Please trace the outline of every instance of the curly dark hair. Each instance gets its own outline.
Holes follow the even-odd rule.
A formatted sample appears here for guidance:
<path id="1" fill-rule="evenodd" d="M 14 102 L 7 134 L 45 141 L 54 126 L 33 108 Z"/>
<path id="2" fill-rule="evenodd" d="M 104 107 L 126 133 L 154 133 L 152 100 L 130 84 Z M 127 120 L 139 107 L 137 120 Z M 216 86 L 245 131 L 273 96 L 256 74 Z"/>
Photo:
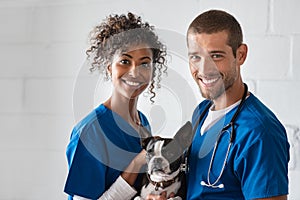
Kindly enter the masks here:
<path id="1" fill-rule="evenodd" d="M 92 72 L 98 69 L 101 73 L 105 74 L 105 78 L 109 80 L 106 68 L 112 61 L 113 55 L 119 51 L 125 51 L 134 45 L 145 44 L 149 46 L 153 54 L 153 74 L 150 86 L 149 87 L 149 92 L 151 93 L 150 100 L 153 104 L 155 95 L 155 84 L 159 89 L 161 78 L 163 73 L 166 73 L 167 69 L 166 62 L 166 47 L 159 40 L 154 31 L 154 27 L 149 25 L 147 22 L 142 22 L 141 17 L 129 12 L 126 14 L 118 15 L 110 15 L 99 25 L 92 30 L 90 34 L 90 46 L 86 52 L 88 58 L 92 58 L 90 70 Z"/>

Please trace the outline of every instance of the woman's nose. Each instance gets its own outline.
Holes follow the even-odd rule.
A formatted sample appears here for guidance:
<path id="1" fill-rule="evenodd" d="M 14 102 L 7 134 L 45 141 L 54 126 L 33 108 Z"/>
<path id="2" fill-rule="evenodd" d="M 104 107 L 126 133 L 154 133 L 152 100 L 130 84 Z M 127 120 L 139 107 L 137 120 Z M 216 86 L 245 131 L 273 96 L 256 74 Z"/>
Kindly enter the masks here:
<path id="1" fill-rule="evenodd" d="M 135 64 L 132 64 L 128 73 L 129 75 L 133 77 L 137 77 L 139 74 L 139 66 Z"/>

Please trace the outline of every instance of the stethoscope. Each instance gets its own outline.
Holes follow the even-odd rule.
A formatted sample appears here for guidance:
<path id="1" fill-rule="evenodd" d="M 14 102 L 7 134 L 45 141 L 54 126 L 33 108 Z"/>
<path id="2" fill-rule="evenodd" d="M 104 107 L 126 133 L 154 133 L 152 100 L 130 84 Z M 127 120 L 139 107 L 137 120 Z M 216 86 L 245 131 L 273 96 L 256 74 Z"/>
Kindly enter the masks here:
<path id="1" fill-rule="evenodd" d="M 215 141 L 213 152 L 211 157 L 209 166 L 207 174 L 207 181 L 205 182 L 204 180 L 200 182 L 201 185 L 213 188 L 224 188 L 224 184 L 217 184 L 219 181 L 223 173 L 229 153 L 231 147 L 234 141 L 236 134 L 234 127 L 234 124 L 237 117 L 240 112 L 246 98 L 248 92 L 248 88 L 246 84 L 244 84 L 244 92 L 240 103 L 234 115 L 226 126 L 224 126 L 218 135 L 216 142 Z M 211 182 L 210 178 L 211 170 L 218 145 L 221 137 L 224 133 L 230 133 L 230 137 L 228 146 L 224 161 L 219 175 L 215 181 Z M 193 133 L 195 133 L 200 123 L 211 106 L 213 102 L 210 102 L 201 114 L 194 128 Z M 228 130 L 231 128 L 231 131 Z"/>

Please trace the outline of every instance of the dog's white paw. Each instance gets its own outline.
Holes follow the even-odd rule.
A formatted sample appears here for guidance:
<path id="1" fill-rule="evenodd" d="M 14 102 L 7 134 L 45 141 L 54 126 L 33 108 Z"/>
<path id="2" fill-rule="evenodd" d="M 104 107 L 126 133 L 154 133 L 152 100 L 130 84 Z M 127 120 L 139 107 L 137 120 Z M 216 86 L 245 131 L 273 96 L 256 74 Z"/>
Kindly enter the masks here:
<path id="1" fill-rule="evenodd" d="M 167 199 L 170 200 L 182 200 L 182 198 L 178 196 L 176 197 Z"/>

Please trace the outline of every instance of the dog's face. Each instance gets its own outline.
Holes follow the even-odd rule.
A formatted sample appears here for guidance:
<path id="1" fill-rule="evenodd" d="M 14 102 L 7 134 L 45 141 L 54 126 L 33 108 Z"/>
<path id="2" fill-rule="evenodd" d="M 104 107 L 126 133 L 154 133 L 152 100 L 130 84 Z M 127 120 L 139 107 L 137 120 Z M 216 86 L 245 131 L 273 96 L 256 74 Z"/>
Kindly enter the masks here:
<path id="1" fill-rule="evenodd" d="M 180 129 L 172 139 L 171 138 L 149 137 L 143 141 L 143 146 L 147 153 L 146 157 L 148 168 L 148 173 L 153 181 L 154 178 L 158 182 L 167 180 L 169 176 L 170 176 L 180 168 L 181 160 L 182 154 L 183 156 L 184 151 L 191 143 L 193 135 L 192 134 L 192 127 L 190 122 L 188 122 Z"/>
<path id="2" fill-rule="evenodd" d="M 182 152 L 182 148 L 176 148 L 176 146 L 171 143 L 172 139 L 160 138 L 152 138 L 149 142 L 146 149 L 147 153 L 146 160 L 147 160 L 148 168 L 149 172 L 152 174 L 158 173 L 169 174 L 173 172 L 179 168 L 180 162 L 180 156 Z"/>

